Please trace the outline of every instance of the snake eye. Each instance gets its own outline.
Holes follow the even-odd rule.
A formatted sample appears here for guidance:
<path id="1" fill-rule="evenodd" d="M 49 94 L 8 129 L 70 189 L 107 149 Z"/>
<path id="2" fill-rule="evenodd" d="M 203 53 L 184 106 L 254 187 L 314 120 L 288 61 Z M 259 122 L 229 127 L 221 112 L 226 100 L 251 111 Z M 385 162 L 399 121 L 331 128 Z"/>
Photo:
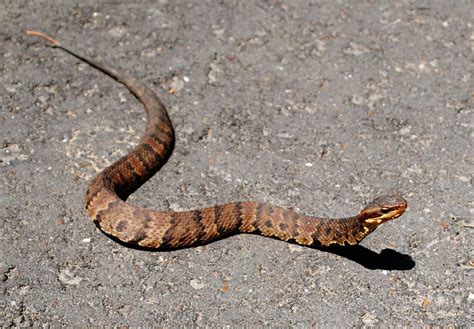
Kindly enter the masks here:
<path id="1" fill-rule="evenodd" d="M 382 214 L 386 214 L 391 210 L 388 208 L 381 208 L 380 211 Z"/>

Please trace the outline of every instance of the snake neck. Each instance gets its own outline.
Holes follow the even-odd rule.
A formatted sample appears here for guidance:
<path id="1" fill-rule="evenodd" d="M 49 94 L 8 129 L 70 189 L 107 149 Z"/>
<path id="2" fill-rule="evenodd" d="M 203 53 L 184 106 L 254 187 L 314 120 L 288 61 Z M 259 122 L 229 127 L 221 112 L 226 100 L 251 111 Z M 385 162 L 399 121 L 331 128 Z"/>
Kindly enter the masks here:
<path id="1" fill-rule="evenodd" d="M 241 226 L 241 232 L 246 233 L 258 234 L 306 246 L 355 245 L 364 239 L 372 230 L 365 228 L 361 223 L 358 216 L 343 218 L 324 218 L 302 215 L 291 210 L 274 206 L 264 203 L 241 203 L 242 213 L 246 224 Z"/>
<path id="2" fill-rule="evenodd" d="M 307 218 L 305 225 L 313 235 L 311 235 L 313 242 L 309 245 L 326 247 L 334 245 L 344 246 L 345 245 L 356 245 L 361 241 L 371 232 L 361 225 L 358 216 L 343 218 L 323 218 L 302 216 Z M 297 239 L 296 243 L 300 243 Z"/>

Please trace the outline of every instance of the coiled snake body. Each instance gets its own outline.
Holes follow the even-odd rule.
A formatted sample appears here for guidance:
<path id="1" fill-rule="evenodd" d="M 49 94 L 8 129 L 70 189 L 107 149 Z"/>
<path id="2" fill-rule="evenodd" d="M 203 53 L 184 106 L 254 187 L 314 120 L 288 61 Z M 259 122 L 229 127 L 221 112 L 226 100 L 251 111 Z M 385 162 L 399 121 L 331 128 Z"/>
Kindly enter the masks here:
<path id="1" fill-rule="evenodd" d="M 101 63 L 85 58 L 62 46 L 55 40 L 39 32 L 28 31 L 28 35 L 35 35 L 46 39 L 52 43 L 52 47 L 61 49 L 115 79 L 127 87 L 144 106 L 147 117 L 146 129 L 138 145 L 133 150 L 98 174 L 91 182 L 86 194 L 85 201 L 88 215 L 102 231 L 129 245 L 160 249 L 174 249 L 203 244 L 227 236 L 239 233 L 252 233 L 309 246 L 355 245 L 376 229 L 379 225 L 402 215 L 407 207 L 407 202 L 398 195 L 380 197 L 368 204 L 358 215 L 347 218 L 326 219 L 298 214 L 290 210 L 260 202 L 234 202 L 196 210 L 179 212 L 167 211 L 158 211 L 137 207 L 124 202 L 127 198 L 162 167 L 171 154 L 175 142 L 174 131 L 166 110 L 155 94 L 140 82 L 128 74 Z"/>

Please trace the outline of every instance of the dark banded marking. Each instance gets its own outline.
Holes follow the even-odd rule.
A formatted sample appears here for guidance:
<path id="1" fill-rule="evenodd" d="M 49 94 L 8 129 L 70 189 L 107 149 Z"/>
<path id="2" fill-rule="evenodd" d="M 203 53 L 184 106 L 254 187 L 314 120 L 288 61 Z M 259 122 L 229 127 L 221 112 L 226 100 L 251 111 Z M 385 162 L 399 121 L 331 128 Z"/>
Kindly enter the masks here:
<path id="1" fill-rule="evenodd" d="M 126 165 L 127 165 L 127 169 L 131 174 L 133 178 L 133 182 L 140 182 L 142 177 L 134 167 L 132 163 L 132 160 L 127 160 Z"/>
<path id="2" fill-rule="evenodd" d="M 296 237 L 297 235 L 297 218 L 299 215 L 292 211 L 285 209 L 283 211 L 283 219 L 286 223 L 287 227 L 286 231 L 287 231 L 289 236 L 293 236 Z"/>
<path id="3" fill-rule="evenodd" d="M 202 215 L 201 210 L 195 210 L 193 211 L 192 212 L 192 218 L 198 227 L 199 227 L 198 231 L 198 236 L 196 241 L 203 242 L 203 238 L 205 235 L 206 231 L 206 227 L 203 225 L 202 220 Z"/>
<path id="4" fill-rule="evenodd" d="M 225 233 L 224 228 L 222 225 L 222 221 L 221 217 L 222 213 L 222 209 L 223 205 L 216 205 L 214 208 L 214 222 L 216 225 L 219 235 L 223 235 Z"/>
<path id="5" fill-rule="evenodd" d="M 134 162 L 137 163 L 133 166 L 139 166 L 141 167 L 136 170 L 139 171 L 139 175 L 144 178 L 149 178 L 147 177 L 153 176 L 153 171 L 149 170 L 151 169 L 147 167 L 146 161 L 143 158 L 141 150 L 144 147 L 141 143 L 133 152 L 133 157 L 135 158 Z"/>
<path id="6" fill-rule="evenodd" d="M 119 221 L 115 227 L 115 229 L 117 232 L 121 232 L 125 230 L 127 227 L 127 221 L 123 220 Z"/>
<path id="7" fill-rule="evenodd" d="M 148 144 L 140 144 L 137 148 L 135 155 L 138 161 L 143 165 L 145 173 L 144 172 L 143 178 L 149 179 L 148 178 L 154 175 L 154 171 L 156 164 L 155 164 L 144 157 L 144 150 L 146 146 L 144 146 Z M 150 146 L 147 146 L 149 148 L 148 152 L 153 151 Z"/>
<path id="8" fill-rule="evenodd" d="M 164 149 L 166 144 L 161 136 L 162 134 L 163 133 L 157 130 L 154 130 L 147 134 L 146 137 L 147 140 L 152 140 L 157 144 L 155 145 L 160 145 Z"/>
<path id="9" fill-rule="evenodd" d="M 143 145 L 144 159 L 145 161 L 149 163 L 151 170 L 156 170 L 155 168 L 159 167 L 163 164 L 163 159 L 159 153 L 157 153 L 149 143 L 145 143 L 141 145 Z"/>
<path id="10" fill-rule="evenodd" d="M 139 178 L 140 176 L 140 183 L 144 178 L 148 177 L 146 168 L 142 160 L 139 156 L 139 151 L 138 153 L 135 149 L 127 158 L 133 169 L 133 170 Z"/>
<path id="11" fill-rule="evenodd" d="M 161 145 L 162 145 L 165 150 L 166 146 L 172 144 L 172 143 L 174 139 L 174 133 L 170 133 L 169 131 L 165 131 L 160 129 L 156 129 L 147 134 L 147 137 L 155 141 Z"/>
<path id="12" fill-rule="evenodd" d="M 316 219 L 315 222 L 316 222 L 315 226 L 311 235 L 312 241 L 313 239 L 313 244 L 317 241 L 321 240 L 321 238 L 326 237 L 327 237 L 327 235 L 325 236 L 323 232 L 324 232 L 324 226 L 321 222 L 320 220 Z"/>
<path id="13" fill-rule="evenodd" d="M 174 212 L 170 213 L 171 217 L 169 221 L 171 225 L 165 233 L 162 239 L 162 243 L 161 246 L 165 248 L 174 248 L 174 247 L 171 243 L 171 242 L 174 238 L 173 234 L 175 230 L 178 225 L 178 222 L 176 218 L 176 214 L 177 213 Z"/>
<path id="14" fill-rule="evenodd" d="M 144 143 L 151 147 L 153 151 L 155 158 L 156 164 L 157 166 L 161 166 L 166 158 L 163 158 L 163 155 L 167 153 L 165 145 L 156 140 L 152 138 L 149 137 L 144 140 Z"/>
<path id="15" fill-rule="evenodd" d="M 242 206 L 241 202 L 236 202 L 235 204 L 237 216 L 237 226 L 236 224 L 237 229 L 240 229 L 244 221 L 243 217 Z"/>
<path id="16" fill-rule="evenodd" d="M 257 204 L 256 202 L 241 202 L 240 204 L 239 202 L 242 223 L 239 227 L 239 231 L 245 233 L 251 233 L 255 231 L 256 229 L 254 225 L 255 225 L 256 212 Z"/>
<path id="17" fill-rule="evenodd" d="M 131 194 L 139 187 L 141 186 L 142 177 L 137 174 L 133 168 L 132 164 L 128 161 L 126 161 L 123 166 L 119 173 L 123 180 L 119 181 L 120 182 L 115 182 L 115 189 L 119 197 L 124 200 Z"/>
<path id="18" fill-rule="evenodd" d="M 256 213 L 255 220 L 253 224 L 254 228 L 255 226 L 255 231 L 252 233 L 261 234 L 262 232 L 260 226 L 261 220 L 264 212 L 265 206 L 265 204 L 263 203 L 258 203 L 256 209 Z"/>
<path id="19" fill-rule="evenodd" d="M 238 224 L 236 204 L 223 204 L 225 205 L 216 206 L 216 217 L 215 221 L 219 232 L 222 236 L 226 236 L 238 232 L 238 228 L 237 223 Z"/>

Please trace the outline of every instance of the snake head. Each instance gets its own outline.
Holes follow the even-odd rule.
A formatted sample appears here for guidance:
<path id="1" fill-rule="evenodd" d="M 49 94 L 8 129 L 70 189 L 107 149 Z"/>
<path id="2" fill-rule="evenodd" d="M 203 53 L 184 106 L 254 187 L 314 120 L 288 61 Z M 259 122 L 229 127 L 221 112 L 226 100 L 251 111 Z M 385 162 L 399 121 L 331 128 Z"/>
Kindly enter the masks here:
<path id="1" fill-rule="evenodd" d="M 393 195 L 389 196 L 385 196 L 379 197 L 375 199 L 371 202 L 359 213 L 358 217 L 364 227 L 371 231 L 373 231 L 376 227 L 385 222 L 400 217 L 405 211 L 408 205 L 406 200 L 401 197 L 397 195 Z"/>

